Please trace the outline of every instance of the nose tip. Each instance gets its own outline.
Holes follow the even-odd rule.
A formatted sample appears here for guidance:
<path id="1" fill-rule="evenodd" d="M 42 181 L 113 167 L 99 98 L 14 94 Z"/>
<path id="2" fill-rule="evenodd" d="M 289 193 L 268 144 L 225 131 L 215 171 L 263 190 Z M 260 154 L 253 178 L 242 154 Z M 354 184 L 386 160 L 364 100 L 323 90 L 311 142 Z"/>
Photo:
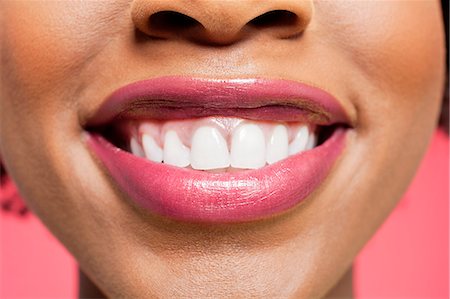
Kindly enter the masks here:
<path id="1" fill-rule="evenodd" d="M 246 1 L 242 0 L 236 1 L 204 0 L 200 1 L 166 0 L 155 1 L 147 0 L 134 0 L 132 8 L 132 19 L 137 29 L 143 33 L 153 38 L 164 39 L 185 39 L 197 42 L 216 44 L 230 44 L 238 41 L 255 33 L 267 34 L 275 38 L 287 39 L 297 36 L 303 32 L 310 22 L 313 9 L 312 1 L 276 0 L 269 1 L 263 0 Z"/>

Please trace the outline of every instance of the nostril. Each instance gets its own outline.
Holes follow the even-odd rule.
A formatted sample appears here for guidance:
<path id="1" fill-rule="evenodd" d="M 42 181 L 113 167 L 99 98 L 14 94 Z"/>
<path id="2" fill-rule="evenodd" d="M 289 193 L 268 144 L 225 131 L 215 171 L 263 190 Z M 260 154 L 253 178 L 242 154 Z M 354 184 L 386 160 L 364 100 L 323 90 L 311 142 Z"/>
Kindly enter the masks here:
<path id="1" fill-rule="evenodd" d="M 299 21 L 297 14 L 286 10 L 272 10 L 261 15 L 251 20 L 248 24 L 258 28 L 277 27 L 287 27 L 297 25 Z"/>
<path id="2" fill-rule="evenodd" d="M 268 1 L 166 1 L 132 0 L 131 16 L 135 29 L 136 36 L 138 40 L 150 38 L 152 40 L 169 40 L 173 38 L 179 40 L 185 40 L 202 45 L 221 46 L 229 45 L 254 36 L 261 36 L 278 39 L 294 39 L 302 36 L 312 18 L 314 4 L 310 1 L 294 1 L 290 0 Z"/>
<path id="3" fill-rule="evenodd" d="M 172 11 L 161 11 L 151 15 L 149 18 L 149 26 L 151 31 L 158 32 L 178 32 L 184 30 L 189 29 L 196 26 L 200 24 L 197 20 L 187 15 L 178 12 Z"/>

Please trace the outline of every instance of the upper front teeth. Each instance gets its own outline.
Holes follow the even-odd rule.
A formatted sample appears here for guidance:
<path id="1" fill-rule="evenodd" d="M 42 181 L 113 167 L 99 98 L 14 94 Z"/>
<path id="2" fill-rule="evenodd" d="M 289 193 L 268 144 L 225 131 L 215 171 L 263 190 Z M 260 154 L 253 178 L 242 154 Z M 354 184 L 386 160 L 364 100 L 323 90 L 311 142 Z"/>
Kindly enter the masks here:
<path id="1" fill-rule="evenodd" d="M 255 169 L 263 167 L 266 163 L 266 153 L 265 137 L 261 129 L 256 124 L 242 124 L 233 132 L 231 146 L 231 166 L 235 168 L 246 169 Z"/>
<path id="2" fill-rule="evenodd" d="M 186 138 L 181 138 L 176 130 L 167 130 L 163 137 L 163 147 L 159 145 L 155 131 L 147 128 L 140 132 L 140 143 L 134 135 L 130 140 L 130 148 L 132 153 L 138 156 L 143 157 L 155 162 L 160 162 L 179 167 L 191 167 L 197 170 L 205 170 L 222 169 L 230 167 L 242 169 L 257 169 L 269 164 L 275 163 L 299 152 L 311 149 L 316 145 L 316 136 L 310 132 L 308 126 L 304 125 L 298 126 L 289 133 L 287 126 L 282 124 L 270 125 L 262 125 L 246 122 L 242 122 L 225 138 L 222 131 L 212 125 L 204 125 L 195 129 L 189 143 L 185 144 Z M 145 123 L 142 127 L 149 126 Z M 290 136 L 292 136 L 289 144 Z"/>
<path id="3" fill-rule="evenodd" d="M 207 170 L 225 168 L 229 167 L 230 163 L 230 156 L 228 150 L 227 142 L 219 131 L 215 128 L 204 126 L 197 129 L 192 137 L 191 152 L 191 165 L 193 169 L 203 170 Z"/>
<path id="4" fill-rule="evenodd" d="M 183 144 L 179 138 L 177 133 L 174 131 L 168 131 L 165 136 L 164 148 L 163 155 L 163 161 L 170 165 L 181 167 L 186 167 L 190 165 L 190 149 Z"/>
<path id="5" fill-rule="evenodd" d="M 277 125 L 274 129 L 270 138 L 267 144 L 266 153 L 266 160 L 268 164 L 272 164 L 288 157 L 289 151 L 289 139 L 288 132 L 286 126 L 282 125 Z"/>

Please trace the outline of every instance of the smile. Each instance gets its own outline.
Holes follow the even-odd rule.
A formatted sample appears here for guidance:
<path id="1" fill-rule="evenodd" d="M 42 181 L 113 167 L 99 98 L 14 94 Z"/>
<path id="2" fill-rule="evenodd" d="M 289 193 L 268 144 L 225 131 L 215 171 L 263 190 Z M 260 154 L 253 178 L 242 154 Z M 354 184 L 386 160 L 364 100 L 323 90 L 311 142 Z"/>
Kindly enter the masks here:
<path id="1" fill-rule="evenodd" d="M 321 185 L 344 149 L 346 132 L 351 128 L 349 118 L 336 99 L 321 89 L 293 81 L 260 79 L 206 79 L 183 77 L 163 77 L 133 83 L 117 90 L 105 101 L 87 123 L 88 138 L 87 142 L 93 154 L 101 163 L 111 178 L 133 203 L 151 213 L 181 221 L 222 223 L 252 221 L 277 215 L 301 203 Z"/>

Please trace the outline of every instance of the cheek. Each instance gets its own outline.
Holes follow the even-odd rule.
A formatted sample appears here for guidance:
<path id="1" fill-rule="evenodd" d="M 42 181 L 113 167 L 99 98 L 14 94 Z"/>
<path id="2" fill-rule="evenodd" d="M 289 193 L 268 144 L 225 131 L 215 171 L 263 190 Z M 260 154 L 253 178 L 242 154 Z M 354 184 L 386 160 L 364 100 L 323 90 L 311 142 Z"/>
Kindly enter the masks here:
<path id="1" fill-rule="evenodd" d="M 68 149 L 70 134 L 77 134 L 73 126 L 77 126 L 76 111 L 73 107 L 77 100 L 77 93 L 83 83 L 79 72 L 88 61 L 89 57 L 108 42 L 97 38 L 99 32 L 109 33 L 104 17 L 111 17 L 116 13 L 118 1 L 112 1 L 110 6 L 101 1 L 0 1 L 0 20 L 1 62 L 0 73 L 3 83 L 0 92 L 1 107 L 0 112 L 0 146 L 2 154 L 9 163 L 8 171 L 18 182 L 22 182 L 21 190 L 25 190 L 26 181 L 34 190 L 45 189 L 51 194 L 52 186 L 44 186 L 42 178 L 46 178 L 48 185 L 59 183 L 57 179 L 50 180 L 49 162 L 54 153 L 49 146 L 58 134 L 66 134 L 60 140 Z M 47 198 L 51 196 L 25 196 L 29 198 Z"/>
<path id="2" fill-rule="evenodd" d="M 8 129 L 2 131 L 1 143 L 6 143 L 9 137 L 17 155 L 28 152 L 28 147 L 33 144 L 41 144 L 51 138 L 43 138 L 44 133 L 50 135 L 56 130 L 62 131 L 68 126 L 76 126 L 76 112 L 73 108 L 77 103 L 83 88 L 92 77 L 86 78 L 81 72 L 108 43 L 108 38 L 99 39 L 98 36 L 113 37 L 118 28 L 125 28 L 117 24 L 127 18 L 116 16 L 127 12 L 124 6 L 129 2 L 125 1 L 7 1 L 0 3 L 1 51 L 1 72 L 3 86 L 0 99 L 2 108 L 0 114 L 2 127 Z M 20 136 L 16 136 L 15 132 L 21 132 Z M 18 150 L 22 145 L 23 151 Z M 0 144 L 3 150 L 4 145 Z"/>
<path id="3" fill-rule="evenodd" d="M 328 37 L 330 41 L 335 44 L 361 69 L 366 80 L 376 88 L 382 89 L 388 94 L 404 95 L 404 104 L 408 104 L 415 98 L 424 100 L 423 96 L 440 87 L 444 70 L 444 55 L 442 18 L 440 12 L 439 2 L 434 0 L 419 1 L 335 1 L 319 2 L 319 6 L 327 9 L 318 10 L 324 14 L 320 19 L 334 21 L 321 24 L 332 34 Z"/>
<path id="4" fill-rule="evenodd" d="M 108 5 L 101 1 L 9 1 L 1 5 L 2 13 L 2 40 L 4 44 L 2 51 L 3 60 L 9 69 L 9 76 L 14 75 L 15 79 L 23 84 L 22 89 L 38 94 L 42 91 L 49 91 L 53 90 L 64 81 L 76 76 L 79 71 L 85 64 L 89 63 L 89 59 L 104 47 L 109 39 L 98 39 L 99 33 L 103 36 L 111 36 L 116 24 L 108 24 L 120 13 L 126 13 L 123 7 L 126 1 L 111 1 Z M 116 18 L 118 21 L 125 18 Z"/>
<path id="5" fill-rule="evenodd" d="M 411 179 L 424 152 L 436 124 L 441 102 L 445 60 L 444 37 L 439 5 L 438 1 L 329 1 L 327 5 L 334 5 L 326 12 L 334 12 L 336 16 L 329 16 L 331 20 L 337 20 L 334 26 L 333 35 L 328 38 L 355 67 L 355 94 L 354 104 L 358 112 L 357 145 L 354 149 L 359 161 L 367 161 L 363 166 L 355 166 L 364 182 L 372 182 L 371 186 L 364 184 L 369 192 L 367 198 L 376 198 L 388 208 L 378 210 L 379 216 L 387 212 L 399 198 Z M 370 201 L 366 200 L 363 204 L 370 205 Z"/>
<path id="6" fill-rule="evenodd" d="M 411 96 L 404 98 L 405 104 L 409 104 L 415 95 L 418 100 L 427 100 L 425 95 L 434 94 L 433 90 L 438 91 L 441 83 L 444 63 L 443 30 L 441 23 L 440 11 L 436 1 L 386 1 L 378 6 L 380 18 L 367 23 L 368 27 L 365 32 L 360 32 L 361 40 L 360 47 L 364 52 L 368 53 L 366 65 L 370 66 L 370 70 L 378 75 L 380 79 L 380 87 L 391 90 L 397 94 Z"/>
<path id="7" fill-rule="evenodd" d="M 343 61 L 354 67 L 348 69 L 354 72 L 348 74 L 343 80 L 348 82 L 348 88 L 354 90 L 352 101 L 358 112 L 358 123 L 350 143 L 347 168 L 343 172 L 342 178 L 349 176 L 336 189 L 346 186 L 347 190 L 342 193 L 343 209 L 333 214 L 336 218 L 351 211 L 356 216 L 355 225 L 349 228 L 349 235 L 356 239 L 364 235 L 365 241 L 382 222 L 400 198 L 409 183 L 426 148 L 429 139 L 435 127 L 442 97 L 445 61 L 444 34 L 438 1 L 368 1 L 319 1 L 316 12 L 320 16 L 317 30 L 323 30 L 324 41 L 341 53 Z M 352 239 L 349 243 L 357 243 Z"/>

